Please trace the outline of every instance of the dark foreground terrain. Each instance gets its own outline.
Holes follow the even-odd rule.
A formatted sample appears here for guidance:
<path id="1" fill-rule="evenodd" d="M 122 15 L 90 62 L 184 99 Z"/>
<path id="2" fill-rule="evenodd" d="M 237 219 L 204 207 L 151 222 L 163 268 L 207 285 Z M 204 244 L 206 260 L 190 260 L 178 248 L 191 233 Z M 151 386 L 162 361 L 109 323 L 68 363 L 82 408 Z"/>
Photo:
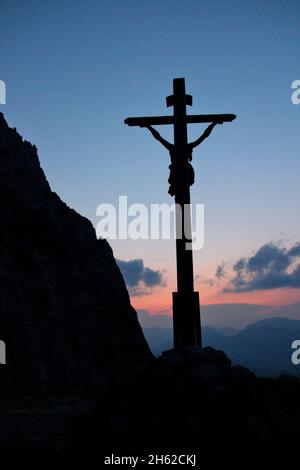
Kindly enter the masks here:
<path id="1" fill-rule="evenodd" d="M 66 430 L 65 448 L 75 450 L 99 450 L 109 453 L 127 453 L 151 451 L 156 452 L 184 452 L 206 448 L 245 447 L 251 448 L 282 447 L 296 447 L 299 441 L 300 417 L 300 380 L 291 376 L 283 376 L 276 380 L 268 379 L 258 379 L 252 372 L 240 366 L 232 367 L 228 358 L 223 352 L 208 348 L 201 349 L 186 349 L 179 355 L 170 350 L 135 374 L 119 380 L 103 389 L 96 406 L 86 415 L 69 421 Z"/>
<path id="2" fill-rule="evenodd" d="M 35 398 L 9 402 L 5 400 L 0 403 L 0 450 L 46 450 L 97 451 L 102 455 L 139 455 L 149 453 L 176 453 L 199 452 L 204 449 L 233 448 L 298 448 L 300 423 L 300 379 L 286 375 L 276 380 L 256 378 L 252 372 L 240 366 L 232 367 L 225 353 L 209 348 L 203 349 L 186 349 L 180 354 L 169 351 L 128 375 L 102 387 L 98 394 Z"/>
<path id="3" fill-rule="evenodd" d="M 58 450 L 63 448 L 65 444 L 65 432 L 66 424 L 69 420 L 87 413 L 95 404 L 98 397 L 94 395 L 86 396 L 76 395 L 68 396 L 35 398 L 31 397 L 24 400 L 0 400 L 0 451 L 7 450 L 15 451 L 48 450 Z"/>

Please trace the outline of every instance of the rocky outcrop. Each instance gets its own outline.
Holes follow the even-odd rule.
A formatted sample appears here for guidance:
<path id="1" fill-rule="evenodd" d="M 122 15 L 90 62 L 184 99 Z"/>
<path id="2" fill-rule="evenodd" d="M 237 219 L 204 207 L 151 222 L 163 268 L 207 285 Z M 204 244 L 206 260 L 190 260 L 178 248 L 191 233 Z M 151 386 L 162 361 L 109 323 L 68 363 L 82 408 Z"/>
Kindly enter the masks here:
<path id="1" fill-rule="evenodd" d="M 9 128 L 2 114 L 0 116 L 0 339 L 6 342 L 7 364 L 0 366 L 0 393 L 18 394 L 57 393 L 68 393 L 76 390 L 84 392 L 95 390 L 100 384 L 133 368 L 140 362 L 148 361 L 151 355 L 130 300 L 121 274 L 115 262 L 111 248 L 105 240 L 97 240 L 92 224 L 62 202 L 56 193 L 52 192 L 40 166 L 36 147 L 23 139 L 15 130 Z"/>
<path id="2" fill-rule="evenodd" d="M 65 445 L 68 449 L 93 450 L 102 450 L 103 455 L 119 454 L 124 455 L 174 455 L 197 453 L 199 462 L 202 457 L 201 451 L 206 448 L 240 448 L 297 447 L 299 441 L 300 409 L 299 400 L 300 380 L 291 376 L 283 376 L 276 380 L 258 378 L 249 370 L 241 366 L 232 366 L 229 359 L 223 352 L 209 347 L 201 349 L 188 348 L 180 352 L 168 351 L 162 354 L 160 358 L 154 360 L 139 372 L 120 380 L 103 389 L 97 405 L 85 417 L 75 418 L 69 422 Z"/>

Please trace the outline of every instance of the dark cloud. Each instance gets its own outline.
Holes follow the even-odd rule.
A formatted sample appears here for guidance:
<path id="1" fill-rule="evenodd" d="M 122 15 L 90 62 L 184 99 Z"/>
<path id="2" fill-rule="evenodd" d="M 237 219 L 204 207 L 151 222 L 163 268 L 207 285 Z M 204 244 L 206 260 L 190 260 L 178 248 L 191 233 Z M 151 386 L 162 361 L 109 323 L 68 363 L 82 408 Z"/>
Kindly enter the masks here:
<path id="1" fill-rule="evenodd" d="M 275 243 L 264 244 L 253 256 L 241 258 L 233 265 L 234 275 L 229 284 L 224 290 L 224 292 L 247 292 L 257 290 L 266 290 L 289 287 L 294 288 L 300 288 L 300 243 L 295 244 L 294 246 L 288 249 Z"/>
<path id="2" fill-rule="evenodd" d="M 212 287 L 216 284 L 215 279 L 209 278 L 205 278 L 204 276 L 196 275 L 195 278 L 195 283 L 201 285 L 209 285 L 207 286 Z"/>
<path id="3" fill-rule="evenodd" d="M 153 287 L 164 286 L 165 282 L 163 278 L 162 272 L 158 270 L 153 270 L 149 268 L 144 266 L 144 263 L 142 259 L 136 259 L 128 261 L 118 260 L 117 259 L 117 263 L 121 271 L 124 278 L 129 291 L 132 296 L 140 296 L 148 294 Z"/>
<path id="4" fill-rule="evenodd" d="M 226 265 L 224 261 L 219 265 L 217 266 L 215 275 L 218 279 L 226 277 L 227 273 L 226 272 Z"/>
<path id="5" fill-rule="evenodd" d="M 288 252 L 289 256 L 296 257 L 296 256 L 300 256 L 300 243 L 295 244 L 291 249 L 290 248 Z"/>

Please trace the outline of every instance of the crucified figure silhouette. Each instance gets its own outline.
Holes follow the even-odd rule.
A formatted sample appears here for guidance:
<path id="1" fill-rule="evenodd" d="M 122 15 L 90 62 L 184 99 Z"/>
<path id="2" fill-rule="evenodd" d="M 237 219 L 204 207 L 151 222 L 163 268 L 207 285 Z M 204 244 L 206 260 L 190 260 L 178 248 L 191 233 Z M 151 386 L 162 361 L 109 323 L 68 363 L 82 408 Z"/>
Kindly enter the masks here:
<path id="1" fill-rule="evenodd" d="M 160 142 L 170 153 L 171 163 L 169 167 L 170 172 L 168 181 L 170 186 L 168 192 L 171 196 L 175 196 L 177 191 L 177 175 L 180 174 L 180 170 L 183 164 L 188 165 L 188 172 L 189 184 L 191 187 L 194 183 L 195 177 L 194 170 L 190 162 L 192 161 L 192 155 L 193 149 L 202 143 L 211 133 L 214 127 L 218 124 L 224 124 L 221 120 L 220 122 L 215 122 L 210 124 L 200 137 L 193 142 L 187 144 L 186 158 L 184 162 L 180 161 L 176 158 L 175 145 L 169 142 L 162 137 L 156 129 L 149 125 L 140 125 L 140 127 L 144 127 L 148 129 L 152 134 L 154 138 Z"/>
<path id="2" fill-rule="evenodd" d="M 186 209 L 190 208 L 191 201 L 190 192 L 190 187 L 194 182 L 194 171 L 191 164 L 193 149 L 199 145 L 209 136 L 216 124 L 222 124 L 226 122 L 231 122 L 237 117 L 233 114 L 209 114 L 201 115 L 187 114 L 187 106 L 192 106 L 192 96 L 185 93 L 185 78 L 174 78 L 173 83 L 173 94 L 166 98 L 166 107 L 173 107 L 173 115 L 163 116 L 134 117 L 125 119 L 125 123 L 130 126 L 146 127 L 159 142 L 169 151 L 171 159 L 169 182 L 169 194 L 175 197 L 176 208 L 181 209 L 175 211 L 176 231 L 177 288 L 172 294 L 173 304 L 173 315 L 174 349 L 181 352 L 183 348 L 191 346 L 198 348 L 202 347 L 199 293 L 194 291 L 194 285 L 191 211 Z M 201 136 L 193 142 L 188 143 L 188 124 L 204 124 L 210 124 Z M 167 141 L 151 126 L 160 126 L 163 125 L 172 125 L 174 136 L 174 145 Z"/>

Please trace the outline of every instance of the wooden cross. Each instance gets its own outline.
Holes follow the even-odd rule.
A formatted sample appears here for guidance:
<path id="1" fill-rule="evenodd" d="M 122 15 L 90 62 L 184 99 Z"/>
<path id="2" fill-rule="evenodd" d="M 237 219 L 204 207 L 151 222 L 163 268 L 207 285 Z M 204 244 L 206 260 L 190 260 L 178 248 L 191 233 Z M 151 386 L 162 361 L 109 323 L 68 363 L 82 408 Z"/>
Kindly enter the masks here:
<path id="1" fill-rule="evenodd" d="M 183 209 L 190 206 L 191 166 L 189 162 L 193 148 L 201 143 L 210 133 L 215 124 L 232 121 L 237 117 L 232 114 L 186 115 L 186 105 L 192 105 L 192 96 L 185 94 L 185 82 L 184 78 L 173 79 L 173 95 L 166 98 L 167 107 L 173 106 L 173 116 L 143 117 L 125 118 L 125 124 L 132 126 L 148 127 L 156 139 L 160 141 L 170 152 L 172 164 L 174 168 L 172 181 L 175 177 L 175 187 L 170 186 L 169 194 L 175 195 L 175 202 L 181 210 L 181 216 L 176 218 L 176 234 L 182 235 L 176 237 L 177 279 L 177 292 L 173 292 L 173 323 L 174 349 L 179 350 L 187 346 L 202 347 L 201 334 L 200 311 L 199 293 L 194 291 L 193 262 L 193 254 L 191 249 L 186 249 L 187 243 L 191 243 L 191 219 L 190 212 Z M 187 138 L 187 123 L 213 123 L 196 142 L 189 144 Z M 174 144 L 170 144 L 161 137 L 156 130 L 152 129 L 150 125 L 166 125 L 173 124 L 174 132 Z"/>

